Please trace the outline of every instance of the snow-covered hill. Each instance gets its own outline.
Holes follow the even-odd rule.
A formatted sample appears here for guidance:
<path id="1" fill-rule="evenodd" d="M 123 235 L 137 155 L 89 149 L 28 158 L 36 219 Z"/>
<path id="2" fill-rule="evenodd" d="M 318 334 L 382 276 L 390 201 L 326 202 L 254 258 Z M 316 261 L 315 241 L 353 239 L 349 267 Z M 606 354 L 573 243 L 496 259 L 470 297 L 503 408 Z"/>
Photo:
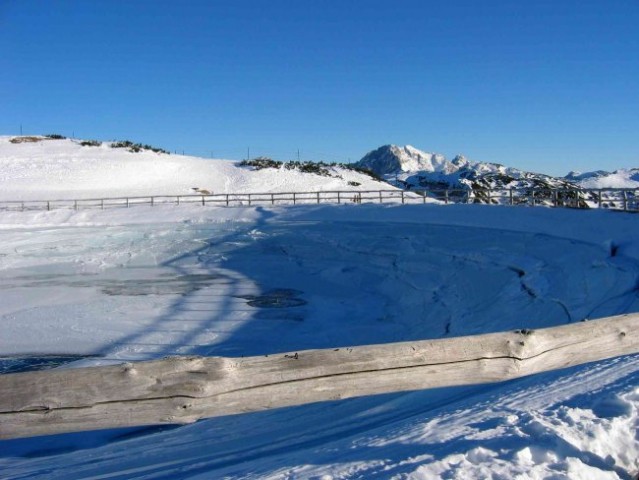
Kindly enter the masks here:
<path id="1" fill-rule="evenodd" d="M 639 168 L 632 168 L 630 169 L 621 169 L 610 172 L 600 170 L 582 173 L 578 172 L 570 172 L 565 179 L 583 188 L 639 188 Z"/>
<path id="2" fill-rule="evenodd" d="M 145 150 L 133 152 L 126 148 L 112 148 L 110 142 L 104 142 L 97 146 L 83 146 L 81 141 L 68 139 L 48 139 L 44 137 L 26 137 L 35 140 L 15 143 L 16 137 L 0 136 L 0 200 L 27 200 L 70 199 L 144 195 L 182 195 L 193 193 L 193 187 L 216 193 L 350 190 L 389 188 L 386 184 L 378 182 L 369 176 L 340 166 L 327 167 L 330 175 L 319 175 L 286 168 L 257 170 L 249 167 L 240 167 L 237 161 L 227 160 L 213 160 L 180 155 L 172 155 Z"/>
<path id="3" fill-rule="evenodd" d="M 444 189 L 448 188 L 465 190 L 472 189 L 528 188 L 532 187 L 561 188 L 572 186 L 567 180 L 537 173 L 528 172 L 494 163 L 471 162 L 462 155 L 458 155 L 451 162 L 442 155 L 424 152 L 411 146 L 386 145 L 368 153 L 356 164 L 360 167 L 371 170 L 392 184 L 402 188 L 417 189 Z"/>

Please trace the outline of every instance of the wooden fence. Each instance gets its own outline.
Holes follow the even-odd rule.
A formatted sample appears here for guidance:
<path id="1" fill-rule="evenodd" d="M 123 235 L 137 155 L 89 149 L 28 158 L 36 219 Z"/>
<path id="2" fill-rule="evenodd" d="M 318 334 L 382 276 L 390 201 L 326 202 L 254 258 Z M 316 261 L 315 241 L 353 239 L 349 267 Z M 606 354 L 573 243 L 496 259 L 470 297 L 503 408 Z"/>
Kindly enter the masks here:
<path id="1" fill-rule="evenodd" d="M 15 211 L 65 209 L 102 209 L 120 207 L 170 205 L 203 205 L 232 207 L 236 206 L 273 205 L 322 204 L 400 203 L 405 204 L 426 203 L 428 199 L 434 199 L 446 203 L 479 203 L 509 205 L 547 206 L 581 208 L 603 208 L 627 211 L 639 211 L 639 189 L 562 189 L 531 188 L 527 189 L 492 189 L 470 190 L 452 189 L 348 191 L 296 192 L 205 194 L 144 196 L 103 198 L 42 200 L 8 201 L 0 201 L 0 210 Z"/>
<path id="2" fill-rule="evenodd" d="M 524 330 L 445 339 L 305 351 L 241 358 L 205 357 L 181 357 L 113 366 L 55 370 L 0 375 L 0 439 L 108 428 L 155 424 L 189 423 L 203 418 L 375 394 L 503 381 L 536 373 L 639 352 L 639 314 L 630 314 L 533 331 Z"/>

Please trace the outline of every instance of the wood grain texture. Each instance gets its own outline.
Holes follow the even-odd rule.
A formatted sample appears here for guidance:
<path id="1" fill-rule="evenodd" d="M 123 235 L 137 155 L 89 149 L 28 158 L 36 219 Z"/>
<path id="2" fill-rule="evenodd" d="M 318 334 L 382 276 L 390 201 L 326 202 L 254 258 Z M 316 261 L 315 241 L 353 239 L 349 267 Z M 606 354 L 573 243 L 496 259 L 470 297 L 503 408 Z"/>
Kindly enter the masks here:
<path id="1" fill-rule="evenodd" d="M 541 372 L 639 352 L 639 314 L 630 314 L 533 331 L 506 332 L 454 338 L 333 349 L 311 350 L 242 358 L 202 357 L 174 357 L 160 360 L 113 366 L 43 371 L 0 375 L 0 439 L 108 428 L 169 423 L 188 423 L 203 418 L 375 394 L 451 386 L 497 382 Z"/>

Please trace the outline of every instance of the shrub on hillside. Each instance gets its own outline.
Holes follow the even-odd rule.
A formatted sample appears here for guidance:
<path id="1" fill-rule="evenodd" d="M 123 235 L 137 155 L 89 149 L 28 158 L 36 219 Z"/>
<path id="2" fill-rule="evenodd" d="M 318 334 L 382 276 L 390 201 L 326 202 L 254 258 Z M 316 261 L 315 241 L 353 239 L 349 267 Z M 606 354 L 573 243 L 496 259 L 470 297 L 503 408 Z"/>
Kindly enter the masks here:
<path id="1" fill-rule="evenodd" d="M 60 140 L 68 138 L 64 136 L 59 134 L 48 134 L 43 136 L 48 139 L 51 139 Z"/>
<path id="2" fill-rule="evenodd" d="M 25 143 L 32 143 L 39 142 L 44 139 L 42 137 L 32 136 L 21 136 L 19 137 L 14 137 L 10 139 L 10 143 L 16 144 Z"/>
<path id="3" fill-rule="evenodd" d="M 101 146 L 102 142 L 94 140 L 84 140 L 86 141 L 81 141 L 80 144 L 82 146 L 97 147 Z"/>
<path id="4" fill-rule="evenodd" d="M 257 170 L 268 168 L 280 168 L 284 162 L 274 160 L 270 158 L 266 157 L 257 157 L 249 160 L 244 160 L 239 163 L 239 166 L 244 167 L 251 167 Z"/>
<path id="5" fill-rule="evenodd" d="M 326 168 L 328 165 L 322 162 L 309 162 L 311 161 L 304 162 L 294 161 L 290 161 L 285 164 L 285 168 L 291 170 L 298 170 L 305 173 L 312 173 L 323 176 L 331 176 L 330 171 Z"/>
<path id="6" fill-rule="evenodd" d="M 382 182 L 384 182 L 384 179 L 377 174 L 371 170 L 351 164 L 342 164 L 341 166 L 346 169 L 350 170 L 367 175 L 375 180 Z"/>
<path id="7" fill-rule="evenodd" d="M 111 147 L 114 148 L 127 148 L 131 152 L 137 153 L 143 150 L 149 150 L 158 153 L 170 154 L 170 152 L 161 148 L 156 147 L 146 144 L 135 143 L 129 140 L 125 140 L 121 141 L 112 142 Z"/>

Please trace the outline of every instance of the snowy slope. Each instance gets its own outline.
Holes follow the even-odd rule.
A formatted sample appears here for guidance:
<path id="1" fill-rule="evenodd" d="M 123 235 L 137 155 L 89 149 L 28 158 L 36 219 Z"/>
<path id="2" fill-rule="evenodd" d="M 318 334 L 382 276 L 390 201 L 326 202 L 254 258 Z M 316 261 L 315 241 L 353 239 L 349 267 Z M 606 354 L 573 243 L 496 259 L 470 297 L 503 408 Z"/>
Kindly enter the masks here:
<path id="1" fill-rule="evenodd" d="M 12 137 L 0 137 L 0 200 L 37 200 L 94 198 L 142 195 L 182 195 L 192 193 L 194 187 L 217 193 L 347 190 L 389 188 L 386 184 L 379 183 L 366 175 L 338 167 L 331 167 L 331 177 L 326 177 L 284 169 L 269 169 L 257 171 L 239 167 L 236 161 L 224 160 L 212 160 L 186 156 L 162 154 L 149 151 L 132 152 L 122 148 L 111 148 L 109 143 L 104 143 L 100 146 L 81 146 L 78 140 L 65 139 L 59 140 L 43 139 L 37 142 L 11 143 Z M 359 187 L 350 185 L 348 181 L 360 183 Z"/>
<path id="2" fill-rule="evenodd" d="M 35 362 L 53 362 L 47 354 L 87 356 L 70 366 L 96 365 L 157 358 L 177 354 L 240 356 L 452 336 L 557 325 L 639 310 L 639 232 L 636 215 L 597 211 L 469 205 L 359 205 L 217 208 L 188 205 L 141 206 L 108 210 L 0 211 L 0 371 Z M 0 442 L 0 479 L 209 479 L 213 478 L 324 479 L 541 479 L 628 479 L 639 470 L 639 354 L 499 384 L 375 396 L 205 420 L 189 426 L 98 431 Z M 253 171 L 230 162 L 144 152 L 134 153 L 103 147 L 82 147 L 68 139 L 15 145 L 1 139 L 0 197 L 5 198 L 51 198 L 56 196 L 187 193 L 194 187 L 223 191 L 325 188 L 362 180 L 362 188 L 373 186 L 352 172 L 337 171 L 343 179 L 272 169 Z M 421 154 L 418 165 L 446 176 L 447 163 Z M 282 308 L 265 308 L 258 301 L 275 299 Z M 461 170 L 467 161 L 459 157 L 453 163 Z"/>
<path id="3" fill-rule="evenodd" d="M 600 170 L 596 171 L 583 173 L 575 172 L 570 172 L 565 178 L 571 182 L 583 188 L 639 188 L 639 168 L 632 168 L 630 169 L 621 169 L 610 172 Z"/>

